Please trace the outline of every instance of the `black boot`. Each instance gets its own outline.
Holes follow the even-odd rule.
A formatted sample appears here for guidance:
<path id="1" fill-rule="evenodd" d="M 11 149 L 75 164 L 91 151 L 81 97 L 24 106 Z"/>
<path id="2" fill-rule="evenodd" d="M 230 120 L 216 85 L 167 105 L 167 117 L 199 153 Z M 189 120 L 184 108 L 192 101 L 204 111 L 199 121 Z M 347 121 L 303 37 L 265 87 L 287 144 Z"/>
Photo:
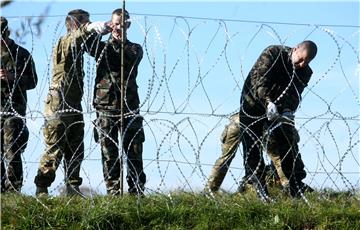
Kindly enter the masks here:
<path id="1" fill-rule="evenodd" d="M 35 195 L 37 196 L 35 197 L 47 197 L 48 195 L 48 187 L 43 187 L 37 186 Z"/>
<path id="2" fill-rule="evenodd" d="M 79 188 L 80 187 L 76 185 L 72 185 L 68 184 L 67 186 L 66 184 L 66 195 L 69 196 L 78 196 L 85 197 L 81 192 Z"/>
<path id="3" fill-rule="evenodd" d="M 291 197 L 294 198 L 299 198 L 306 192 L 312 192 L 315 190 L 308 185 L 300 181 L 296 181 L 292 182 L 292 180 L 289 185 L 288 191 Z"/>
<path id="4" fill-rule="evenodd" d="M 271 200 L 269 196 L 269 195 L 267 187 L 265 180 L 260 181 L 257 177 L 254 176 L 251 180 L 251 183 L 257 194 L 260 199 L 264 202 L 270 202 Z"/>

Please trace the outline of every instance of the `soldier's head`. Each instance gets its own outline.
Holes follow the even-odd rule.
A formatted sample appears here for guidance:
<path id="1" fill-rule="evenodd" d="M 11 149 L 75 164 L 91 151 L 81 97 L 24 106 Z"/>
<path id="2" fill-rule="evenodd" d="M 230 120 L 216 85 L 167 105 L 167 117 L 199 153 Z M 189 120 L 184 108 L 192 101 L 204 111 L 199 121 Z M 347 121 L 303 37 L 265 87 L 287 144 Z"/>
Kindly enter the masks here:
<path id="1" fill-rule="evenodd" d="M 112 28 L 112 37 L 116 40 L 121 40 L 122 36 L 122 32 L 121 29 L 123 10 L 121 9 L 117 9 L 112 12 L 111 26 Z M 125 10 L 124 13 L 125 25 L 124 29 L 126 33 L 126 31 L 130 26 L 131 25 L 129 13 Z"/>
<path id="2" fill-rule="evenodd" d="M 1 41 L 5 40 L 9 37 L 10 33 L 10 32 L 8 28 L 8 22 L 6 18 L 1 16 L 0 28 L 1 30 Z"/>
<path id="3" fill-rule="evenodd" d="M 80 26 L 89 22 L 89 14 L 88 12 L 81 9 L 77 9 L 69 11 L 65 21 L 66 29 L 67 27 L 67 32 L 78 29 Z"/>
<path id="4" fill-rule="evenodd" d="M 306 67 L 315 57 L 317 53 L 317 48 L 316 44 L 312 41 L 308 40 L 305 40 L 292 49 L 291 59 L 295 69 L 298 69 Z"/>

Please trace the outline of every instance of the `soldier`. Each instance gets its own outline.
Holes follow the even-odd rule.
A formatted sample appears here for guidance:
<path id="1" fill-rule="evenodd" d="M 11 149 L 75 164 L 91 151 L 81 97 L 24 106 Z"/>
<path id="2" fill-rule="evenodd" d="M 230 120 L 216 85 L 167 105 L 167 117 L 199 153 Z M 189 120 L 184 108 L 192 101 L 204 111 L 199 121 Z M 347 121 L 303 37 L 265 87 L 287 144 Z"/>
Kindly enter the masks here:
<path id="1" fill-rule="evenodd" d="M 226 125 L 221 135 L 221 146 L 222 152 L 220 157 L 216 161 L 213 167 L 209 178 L 206 187 L 208 189 L 212 192 L 216 193 L 219 189 L 224 179 L 232 161 L 234 158 L 240 143 L 241 133 L 242 129 L 240 127 L 239 112 L 230 116 L 230 124 Z M 271 165 L 266 165 L 266 173 L 269 179 L 273 180 L 274 183 L 278 183 L 278 178 L 274 168 L 273 164 L 269 164 Z M 238 189 L 239 192 L 245 192 L 250 185 L 248 178 L 251 174 L 247 171 L 246 171 Z"/>
<path id="2" fill-rule="evenodd" d="M 267 200 L 268 196 L 267 188 L 265 183 L 264 162 L 261 149 L 265 148 L 273 162 L 275 166 L 282 185 L 289 193 L 293 197 L 297 197 L 307 190 L 313 190 L 302 182 L 306 175 L 298 148 L 299 137 L 294 125 L 294 114 L 301 100 L 301 94 L 308 83 L 312 74 L 312 71 L 308 64 L 316 55 L 317 51 L 317 47 L 315 43 L 311 41 L 304 41 L 293 48 L 281 45 L 274 45 L 270 46 L 264 50 L 252 68 L 244 84 L 241 96 L 240 105 L 240 116 L 243 132 L 241 139 L 243 146 L 245 169 L 252 173 L 249 179 L 261 198 Z"/>
<path id="3" fill-rule="evenodd" d="M 127 176 L 128 190 L 129 194 L 138 195 L 143 195 L 146 178 L 143 167 L 142 154 L 143 144 L 145 137 L 142 123 L 143 119 L 139 114 L 139 97 L 138 93 L 136 79 L 138 71 L 138 67 L 143 55 L 143 51 L 141 46 L 126 39 L 126 31 L 130 25 L 129 15 L 127 11 L 124 12 L 126 22 L 124 30 L 125 34 L 121 33 L 122 9 L 117 9 L 113 11 L 111 20 L 112 34 L 107 42 L 100 42 L 99 47 L 92 55 L 96 58 L 98 66 L 95 82 L 94 97 L 93 104 L 97 112 L 97 116 L 95 134 L 95 139 L 101 146 L 103 173 L 108 195 L 119 195 L 120 191 L 120 172 L 121 168 L 119 152 L 119 133 L 122 133 L 122 145 L 127 161 Z M 124 82 L 121 82 L 121 46 L 122 36 L 124 36 Z M 123 109 L 124 119 L 123 130 L 121 130 L 121 100 L 123 100 L 124 105 Z M 121 84 L 124 84 L 124 93 L 125 97 L 121 98 Z"/>
<path id="4" fill-rule="evenodd" d="M 8 28 L 8 22 L 6 18 L 1 17 L 1 57 L 0 61 L 1 65 L 0 69 L 1 89 L 1 113 L 0 111 L 1 129 L 1 192 L 11 191 L 20 193 L 23 181 L 23 171 L 21 155 L 24 151 L 27 145 L 29 134 L 25 119 L 27 102 L 27 95 L 26 91 L 35 88 L 37 84 L 37 76 L 34 62 L 29 52 L 24 48 L 16 44 L 13 40 L 9 38 L 10 32 Z M 7 164 L 7 170 L 5 166 Z"/>
<path id="5" fill-rule="evenodd" d="M 45 119 L 44 136 L 46 147 L 45 151 L 41 158 L 38 172 L 34 181 L 37 187 L 36 192 L 37 196 L 48 195 L 48 188 L 55 179 L 56 170 L 64 156 L 64 170 L 67 195 L 74 195 L 79 194 L 79 187 L 83 181 L 80 175 L 80 169 L 84 154 L 84 146 L 83 142 L 84 134 L 84 126 L 81 103 L 83 92 L 83 80 L 84 76 L 83 67 L 83 53 L 90 50 L 96 36 L 93 32 L 100 33 L 107 33 L 107 25 L 103 22 L 99 22 L 89 23 L 89 13 L 80 9 L 69 11 L 65 21 L 67 30 L 67 34 L 60 38 L 53 52 L 53 60 L 52 79 L 47 97 L 45 101 Z"/>

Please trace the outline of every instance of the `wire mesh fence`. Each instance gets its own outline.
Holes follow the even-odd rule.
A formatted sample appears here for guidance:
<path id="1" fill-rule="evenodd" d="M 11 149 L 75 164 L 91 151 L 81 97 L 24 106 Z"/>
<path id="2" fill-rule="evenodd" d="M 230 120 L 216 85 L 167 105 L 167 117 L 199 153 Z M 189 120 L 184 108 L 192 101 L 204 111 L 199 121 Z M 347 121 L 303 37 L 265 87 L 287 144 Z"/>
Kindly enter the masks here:
<path id="1" fill-rule="evenodd" d="M 240 94 L 247 75 L 262 50 L 272 44 L 294 46 L 301 41 L 309 39 L 316 42 L 318 46 L 318 55 L 310 64 L 314 72 L 308 86 L 303 93 L 301 105 L 296 112 L 295 122 L 300 136 L 299 146 L 307 174 L 305 182 L 317 190 L 332 189 L 339 191 L 354 191 L 359 189 L 359 110 L 359 69 L 360 59 L 358 46 L 359 36 L 359 27 L 353 26 L 316 25 L 237 20 L 227 20 L 212 18 L 196 18 L 166 15 L 131 14 L 131 26 L 128 32 L 128 39 L 141 45 L 144 52 L 138 71 L 137 83 L 140 99 L 140 114 L 144 118 L 143 125 L 145 136 L 143 151 L 144 170 L 147 177 L 145 194 L 156 192 L 164 194 L 175 189 L 199 193 L 204 189 L 215 161 L 221 154 L 220 136 L 231 115 L 240 110 Z M 24 181 L 22 192 L 31 195 L 35 193 L 34 179 L 45 147 L 42 130 L 44 123 L 44 101 L 50 85 L 52 73 L 52 50 L 61 36 L 66 32 L 64 15 L 50 16 L 36 18 L 12 17 L 8 19 L 12 38 L 30 51 L 34 58 L 39 78 L 38 86 L 33 90 L 28 91 L 28 103 L 26 117 L 30 135 L 26 150 L 22 155 L 24 171 Z M 82 101 L 85 132 L 84 142 L 85 154 L 80 173 L 83 179 L 81 189 L 88 189 L 89 196 L 106 193 L 103 175 L 100 145 L 94 142 L 94 121 L 97 113 L 93 107 L 93 91 L 95 86 L 96 62 L 91 56 L 85 54 L 83 68 L 85 72 L 83 95 Z M 222 185 L 224 191 L 235 192 L 244 173 L 243 161 L 245 153 L 239 148 Z M 64 186 L 64 169 L 60 166 L 55 180 L 50 189 L 50 195 L 58 195 Z M 91 16 L 92 20 L 110 20 L 110 13 Z M 270 160 L 264 151 L 265 161 L 269 164 Z M 109 37 L 105 36 L 101 39 L 106 42 Z"/>

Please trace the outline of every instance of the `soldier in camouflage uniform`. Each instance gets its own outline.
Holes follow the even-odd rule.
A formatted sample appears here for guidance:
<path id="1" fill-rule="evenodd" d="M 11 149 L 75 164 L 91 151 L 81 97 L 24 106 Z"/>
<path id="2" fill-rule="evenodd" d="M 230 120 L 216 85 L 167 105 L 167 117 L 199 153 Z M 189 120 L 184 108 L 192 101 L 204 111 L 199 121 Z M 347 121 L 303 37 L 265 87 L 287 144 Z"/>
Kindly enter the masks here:
<path id="1" fill-rule="evenodd" d="M 143 55 L 143 51 L 141 46 L 126 39 L 126 34 L 124 34 L 125 38 L 124 51 L 124 89 L 125 99 L 121 98 L 121 44 L 122 36 L 121 31 L 122 9 L 113 10 L 111 23 L 112 31 L 112 35 L 107 42 L 100 42 L 97 51 L 92 54 L 96 57 L 98 66 L 95 84 L 93 104 L 97 112 L 97 116 L 95 133 L 97 134 L 96 141 L 100 143 L 101 148 L 104 178 L 106 185 L 108 195 L 118 195 L 120 191 L 120 172 L 121 168 L 119 152 L 119 133 L 122 134 L 122 145 L 127 161 L 127 173 L 128 193 L 135 195 L 143 195 L 146 178 L 143 167 L 142 152 L 145 138 L 142 123 L 143 119 L 139 114 L 139 98 L 136 80 L 138 71 L 138 67 Z M 121 99 L 125 103 L 123 109 L 124 119 L 123 130 L 121 130 Z M 129 15 L 127 11 L 124 12 L 126 22 L 124 32 L 130 27 Z"/>
<path id="2" fill-rule="evenodd" d="M 21 155 L 24 151 L 26 147 L 29 135 L 25 119 L 27 103 L 27 95 L 26 91 L 35 88 L 37 81 L 37 76 L 34 63 L 31 55 L 26 49 L 16 44 L 13 40 L 9 38 L 10 32 L 8 29 L 8 22 L 5 17 L 1 17 L 1 57 L 0 61 L 1 97 L 0 117 L 1 123 L 0 127 L 1 131 L 1 192 L 12 191 L 20 192 L 23 181 L 23 171 Z"/>
<path id="3" fill-rule="evenodd" d="M 298 148 L 299 137 L 294 125 L 294 114 L 301 100 L 301 94 L 308 83 L 312 74 L 312 70 L 308 65 L 311 60 L 316 56 L 317 50 L 316 44 L 311 41 L 304 41 L 293 48 L 277 45 L 270 46 L 264 50 L 252 68 L 244 84 L 240 102 L 240 116 L 243 132 L 242 139 L 245 167 L 251 174 L 249 179 L 261 198 L 267 199 L 267 188 L 265 183 L 264 162 L 262 154 L 262 149 L 266 149 L 275 166 L 282 185 L 289 192 L 292 197 L 296 197 L 306 190 L 310 188 L 302 182 L 306 175 Z"/>
<path id="4" fill-rule="evenodd" d="M 41 158 L 38 172 L 34 181 L 37 187 L 36 195 L 44 195 L 48 194 L 48 188 L 55 179 L 56 170 L 64 156 L 64 166 L 65 182 L 68 195 L 74 195 L 79 194 L 79 187 L 83 181 L 80 175 L 80 169 L 84 154 L 84 126 L 81 103 L 83 92 L 83 80 L 84 76 L 83 67 L 83 55 L 84 51 L 90 51 L 91 47 L 96 39 L 98 33 L 106 33 L 106 27 L 105 23 L 99 22 L 89 23 L 89 13 L 83 10 L 79 9 L 70 11 L 67 16 L 65 22 L 67 30 L 67 34 L 60 38 L 53 51 L 53 61 L 52 78 L 48 94 L 45 101 L 45 119 L 44 136 L 46 147 L 45 151 Z"/>

